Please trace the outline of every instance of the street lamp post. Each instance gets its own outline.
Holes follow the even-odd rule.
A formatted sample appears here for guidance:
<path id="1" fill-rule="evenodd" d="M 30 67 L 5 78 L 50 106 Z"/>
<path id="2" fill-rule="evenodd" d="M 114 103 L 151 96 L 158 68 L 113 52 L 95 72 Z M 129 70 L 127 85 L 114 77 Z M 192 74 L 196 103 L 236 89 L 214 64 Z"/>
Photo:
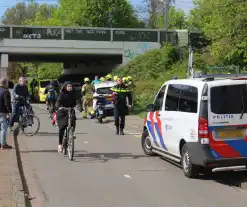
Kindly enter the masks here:
<path id="1" fill-rule="evenodd" d="M 164 20 L 165 24 L 164 27 L 165 25 L 166 37 L 166 43 L 168 43 L 168 25 L 169 27 L 168 23 L 169 25 L 168 17 L 170 2 L 171 4 L 172 0 L 158 0 L 164 4 Z"/>

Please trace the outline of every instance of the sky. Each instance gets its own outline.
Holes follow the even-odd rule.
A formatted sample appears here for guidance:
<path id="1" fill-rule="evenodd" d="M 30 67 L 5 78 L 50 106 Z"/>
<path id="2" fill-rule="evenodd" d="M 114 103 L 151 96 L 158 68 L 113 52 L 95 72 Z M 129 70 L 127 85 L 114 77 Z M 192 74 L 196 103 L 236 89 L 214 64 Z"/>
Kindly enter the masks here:
<path id="1" fill-rule="evenodd" d="M 6 9 L 11 7 L 17 3 L 24 2 L 28 2 L 28 0 L 0 0 L 0 18 L 2 17 Z M 176 0 L 176 4 L 175 7 L 183 9 L 187 14 L 193 7 L 193 5 L 192 0 Z M 54 4 L 58 1 L 56 0 L 36 0 L 37 3 L 45 3 Z M 140 0 L 130 0 L 134 6 L 137 6 L 139 5 L 144 1 Z"/>

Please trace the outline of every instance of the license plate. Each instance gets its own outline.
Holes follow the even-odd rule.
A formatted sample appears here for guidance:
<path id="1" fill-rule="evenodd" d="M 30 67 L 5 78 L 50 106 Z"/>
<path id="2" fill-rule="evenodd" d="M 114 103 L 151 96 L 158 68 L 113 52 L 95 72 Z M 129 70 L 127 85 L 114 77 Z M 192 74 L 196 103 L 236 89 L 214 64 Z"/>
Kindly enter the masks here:
<path id="1" fill-rule="evenodd" d="M 99 113 L 101 115 L 103 115 L 103 111 L 100 110 Z"/>
<path id="2" fill-rule="evenodd" d="M 229 138 L 244 138 L 245 136 L 245 130 L 241 129 L 242 130 L 228 130 L 220 131 L 218 132 L 218 136 L 220 139 Z"/>

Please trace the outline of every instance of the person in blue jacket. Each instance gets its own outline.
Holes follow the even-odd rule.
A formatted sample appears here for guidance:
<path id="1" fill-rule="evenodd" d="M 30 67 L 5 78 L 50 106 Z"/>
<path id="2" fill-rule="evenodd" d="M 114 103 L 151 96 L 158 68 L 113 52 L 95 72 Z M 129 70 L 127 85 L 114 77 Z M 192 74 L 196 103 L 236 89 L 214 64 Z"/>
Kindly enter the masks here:
<path id="1" fill-rule="evenodd" d="M 95 80 L 92 81 L 92 84 L 96 84 L 101 82 L 98 76 L 95 76 Z"/>

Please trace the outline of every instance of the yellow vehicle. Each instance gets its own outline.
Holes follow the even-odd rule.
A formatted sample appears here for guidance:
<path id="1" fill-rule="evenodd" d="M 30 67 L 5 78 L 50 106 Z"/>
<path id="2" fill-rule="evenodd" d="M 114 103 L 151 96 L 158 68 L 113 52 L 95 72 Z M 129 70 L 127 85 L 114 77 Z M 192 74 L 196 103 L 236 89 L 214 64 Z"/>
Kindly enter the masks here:
<path id="1" fill-rule="evenodd" d="M 41 80 L 37 80 L 38 84 L 37 86 L 39 91 L 39 102 L 45 102 L 47 95 L 48 94 L 44 94 L 44 92 L 46 88 L 50 83 L 51 79 L 45 79 Z"/>

